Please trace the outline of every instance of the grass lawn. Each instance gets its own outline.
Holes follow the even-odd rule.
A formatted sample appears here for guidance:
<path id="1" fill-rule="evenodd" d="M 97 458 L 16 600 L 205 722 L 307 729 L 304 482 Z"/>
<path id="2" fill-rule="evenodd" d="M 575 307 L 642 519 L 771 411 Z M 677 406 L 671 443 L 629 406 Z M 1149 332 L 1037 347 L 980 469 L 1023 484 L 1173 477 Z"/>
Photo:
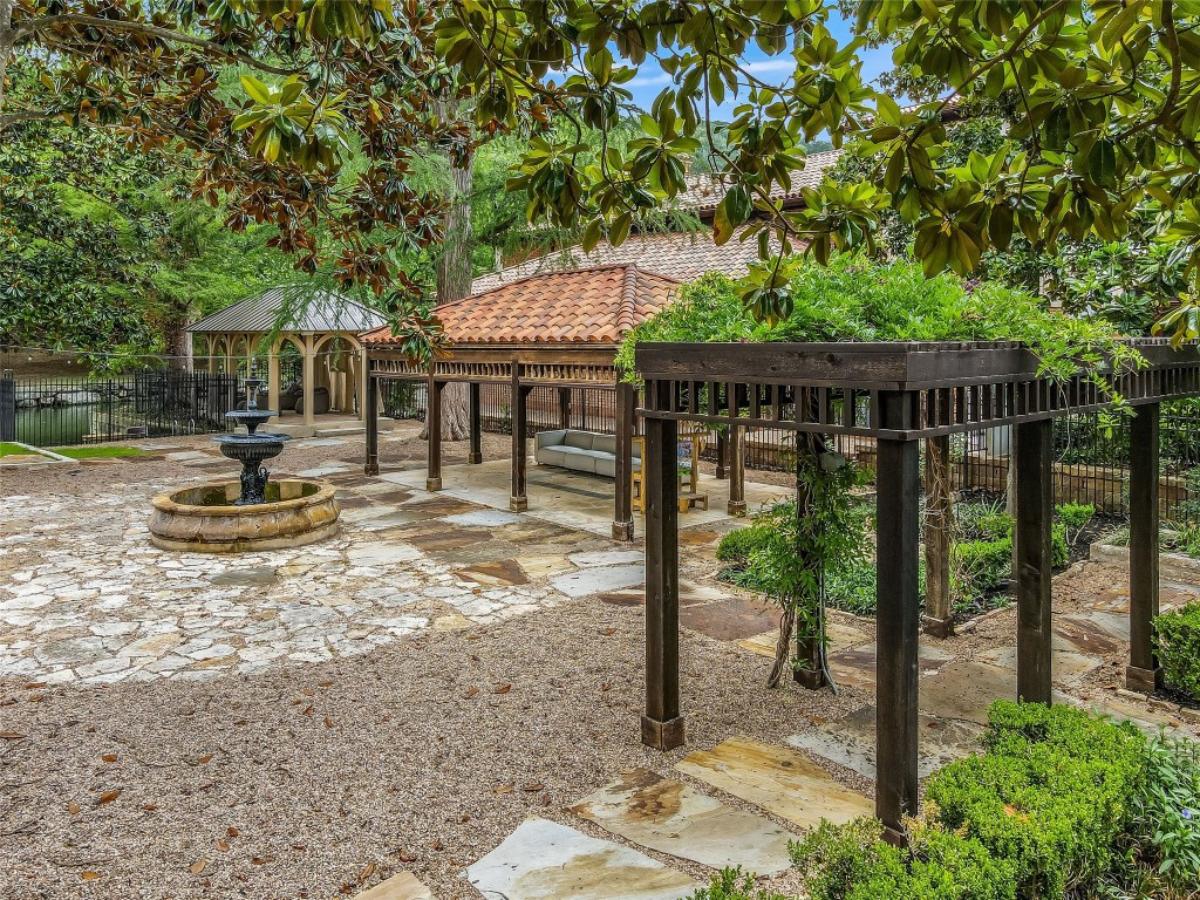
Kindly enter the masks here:
<path id="1" fill-rule="evenodd" d="M 28 454 L 31 452 L 24 447 L 18 444 L 10 442 L 0 442 L 0 457 L 12 455 L 19 455 Z"/>
<path id="2" fill-rule="evenodd" d="M 52 448 L 53 452 L 75 459 L 95 459 L 147 456 L 147 452 L 139 448 L 126 446 L 85 446 L 83 447 L 62 447 Z"/>

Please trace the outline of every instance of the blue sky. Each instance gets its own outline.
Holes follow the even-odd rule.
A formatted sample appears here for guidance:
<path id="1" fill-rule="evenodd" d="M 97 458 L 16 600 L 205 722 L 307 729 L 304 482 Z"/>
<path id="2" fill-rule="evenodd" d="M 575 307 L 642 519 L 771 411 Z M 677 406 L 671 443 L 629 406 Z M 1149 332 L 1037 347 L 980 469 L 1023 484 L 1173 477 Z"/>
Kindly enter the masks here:
<path id="1" fill-rule="evenodd" d="M 663 72 L 655 60 L 648 58 L 637 77 L 624 86 L 633 93 L 633 102 L 643 109 L 649 109 L 658 93 L 670 83 L 670 76 Z M 765 81 L 783 80 L 792 69 L 794 65 L 789 54 L 782 54 L 770 59 L 756 47 L 752 45 L 744 60 L 750 70 Z M 891 47 L 860 50 L 863 66 L 862 73 L 865 80 L 872 82 L 881 74 L 892 68 Z M 850 40 L 852 23 L 838 15 L 835 9 L 831 14 L 828 26 L 834 37 L 843 45 Z M 730 119 L 734 103 L 727 103 L 714 111 L 714 119 Z"/>

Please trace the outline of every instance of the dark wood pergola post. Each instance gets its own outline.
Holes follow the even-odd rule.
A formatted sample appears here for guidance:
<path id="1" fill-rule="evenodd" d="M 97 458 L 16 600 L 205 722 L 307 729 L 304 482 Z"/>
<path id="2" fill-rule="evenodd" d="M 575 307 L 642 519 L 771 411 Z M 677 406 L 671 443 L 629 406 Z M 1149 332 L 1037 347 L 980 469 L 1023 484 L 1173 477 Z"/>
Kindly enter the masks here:
<path id="1" fill-rule="evenodd" d="M 559 424 L 560 429 L 569 429 L 571 425 L 571 389 L 566 387 L 559 387 L 558 392 Z"/>
<path id="2" fill-rule="evenodd" d="M 527 399 L 530 388 L 521 384 L 519 376 L 520 365 L 514 360 L 512 367 L 511 386 L 511 427 L 512 437 L 510 510 L 518 512 L 525 511 L 528 507 L 526 488 L 527 446 Z"/>
<path id="3" fill-rule="evenodd" d="M 642 462 L 646 526 L 646 711 L 641 720 L 643 744 L 657 749 L 669 750 L 685 743 L 684 722 L 680 712 L 679 679 L 678 516 L 678 481 L 676 451 L 678 436 L 677 422 L 667 419 L 647 419 L 645 423 L 645 448 Z M 670 408 L 670 382 L 655 382 L 655 396 L 647 398 L 647 403 L 658 409 Z"/>
<path id="4" fill-rule="evenodd" d="M 616 458 L 614 476 L 614 519 L 612 527 L 613 540 L 628 541 L 634 540 L 634 525 L 632 509 L 632 451 L 636 401 L 633 385 L 623 381 L 615 386 L 615 444 Z"/>
<path id="5" fill-rule="evenodd" d="M 469 387 L 469 437 L 470 443 L 468 455 L 468 464 L 480 464 L 482 460 L 481 394 L 481 385 L 477 382 L 470 382 Z"/>
<path id="6" fill-rule="evenodd" d="M 1136 406 L 1131 428 L 1130 489 L 1130 657 L 1126 672 L 1126 685 L 1131 690 L 1151 693 L 1161 685 L 1161 671 L 1153 648 L 1152 621 L 1159 611 L 1159 424 L 1160 404 L 1156 402 Z"/>
<path id="7" fill-rule="evenodd" d="M 376 378 L 368 373 L 366 377 L 366 388 L 364 400 L 365 433 L 366 439 L 364 473 L 368 475 L 379 475 L 378 446 L 378 411 L 379 387 Z"/>
<path id="8" fill-rule="evenodd" d="M 726 468 L 725 464 L 728 442 L 725 432 L 722 430 L 717 433 L 715 472 L 715 478 L 722 481 L 726 476 Z"/>
<path id="9" fill-rule="evenodd" d="M 1052 446 L 1053 442 L 1052 419 L 1046 418 L 1020 423 L 1014 428 L 1016 478 L 1015 491 L 1014 563 L 1017 593 L 1017 698 L 1023 701 L 1049 704 L 1051 700 L 1051 659 L 1052 643 L 1051 618 L 1052 562 L 1051 535 L 1053 507 Z"/>
<path id="10" fill-rule="evenodd" d="M 744 516 L 746 511 L 744 487 L 744 431 L 740 426 L 730 424 L 727 449 L 728 477 L 728 491 L 727 514 L 735 516 Z M 738 392 L 738 384 L 730 383 L 726 386 L 728 414 L 731 419 L 736 419 L 739 413 Z"/>
<path id="11" fill-rule="evenodd" d="M 442 422 L 441 418 L 442 394 L 445 383 L 436 381 L 431 374 L 427 383 L 427 402 L 426 421 L 427 443 L 427 470 L 426 491 L 438 491 L 442 489 L 441 466 L 441 438 Z"/>
<path id="12" fill-rule="evenodd" d="M 877 502 L 876 725 L 876 814 L 885 827 L 888 838 L 899 843 L 903 838 L 903 817 L 916 814 L 918 799 L 918 658 L 920 619 L 920 602 L 918 581 L 920 476 L 919 445 L 916 440 L 879 437 L 878 444 Z M 915 394 L 907 392 L 880 393 L 881 428 L 902 431 L 912 427 Z"/>

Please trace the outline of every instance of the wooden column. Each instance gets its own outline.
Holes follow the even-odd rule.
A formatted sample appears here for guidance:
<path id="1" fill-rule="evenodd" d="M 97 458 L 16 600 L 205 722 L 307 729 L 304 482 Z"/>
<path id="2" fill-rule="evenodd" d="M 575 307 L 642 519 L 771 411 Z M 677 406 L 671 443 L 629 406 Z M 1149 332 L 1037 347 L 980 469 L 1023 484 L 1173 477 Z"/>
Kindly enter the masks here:
<path id="1" fill-rule="evenodd" d="M 1159 403 L 1136 406 L 1131 428 L 1130 488 L 1130 656 L 1126 672 L 1126 687 L 1131 690 L 1149 693 L 1161 686 L 1161 671 L 1153 649 L 1152 621 L 1159 611 Z"/>
<path id="2" fill-rule="evenodd" d="M 280 344 L 277 339 L 271 346 L 268 355 L 268 386 L 268 408 L 277 414 L 271 418 L 271 422 L 277 422 L 281 418 L 280 405 L 280 381 L 281 377 L 279 355 Z"/>
<path id="3" fill-rule="evenodd" d="M 427 443 L 427 472 L 426 491 L 440 491 L 442 487 L 441 468 L 441 435 L 442 425 L 441 418 L 442 392 L 446 383 L 436 381 L 431 374 L 427 382 L 427 402 L 426 421 Z"/>
<path id="4" fill-rule="evenodd" d="M 727 509 L 728 514 L 736 516 L 745 516 L 746 508 L 744 486 L 744 429 L 732 424 L 729 428 L 728 445 L 728 475 L 729 485 Z M 727 400 L 728 414 L 732 417 L 738 416 L 739 406 L 737 399 L 737 385 L 730 382 L 727 386 Z"/>
<path id="5" fill-rule="evenodd" d="M 876 725 L 877 780 L 876 785 L 876 814 L 884 824 L 888 838 L 896 842 L 903 840 L 902 817 L 916 815 L 918 802 L 918 759 L 919 535 L 919 504 L 920 492 L 919 447 L 918 442 L 880 438 L 878 442 L 877 504 Z M 897 392 L 880 394 L 881 425 L 886 429 L 903 429 L 911 425 L 911 395 Z"/>
<path id="6" fill-rule="evenodd" d="M 726 478 L 726 468 L 725 463 L 728 443 L 726 434 L 723 430 L 717 432 L 717 443 L 715 469 L 715 478 L 719 480 Z"/>
<path id="7" fill-rule="evenodd" d="M 949 436 L 938 436 L 925 440 L 925 459 L 924 492 L 925 497 L 924 540 L 926 567 L 926 592 L 923 628 L 925 633 L 942 639 L 952 635 L 952 601 L 950 593 L 950 547 L 953 522 L 949 443 Z"/>
<path id="8" fill-rule="evenodd" d="M 526 488 L 527 446 L 527 399 L 530 388 L 521 384 L 519 380 L 519 364 L 514 361 L 511 385 L 511 427 L 512 437 L 510 510 L 518 512 L 525 511 L 528 507 Z"/>
<path id="9" fill-rule="evenodd" d="M 313 335 L 303 335 L 303 342 L 304 347 L 303 356 L 303 389 L 304 425 L 315 425 L 315 351 Z"/>
<path id="10" fill-rule="evenodd" d="M 1014 428 L 1015 452 L 1015 497 L 1014 564 L 1017 593 L 1017 695 L 1019 700 L 1049 704 L 1051 700 L 1051 586 L 1052 568 L 1051 533 L 1053 509 L 1052 452 L 1053 435 L 1051 419 L 1020 423 Z"/>
<path id="11" fill-rule="evenodd" d="M 378 448 L 378 386 L 375 378 L 367 374 L 365 378 L 366 387 L 364 408 L 366 456 L 364 468 L 364 473 L 368 475 L 379 475 Z"/>
<path id="12" fill-rule="evenodd" d="M 675 420 L 645 419 L 644 453 L 642 462 L 646 528 L 646 711 L 642 718 L 642 743 L 656 749 L 669 750 L 685 743 L 684 722 L 680 712 L 679 682 L 678 511 L 678 484 L 676 450 L 678 430 Z M 652 385 L 658 395 L 653 406 L 664 409 L 669 403 L 670 383 L 657 382 Z"/>
<path id="13" fill-rule="evenodd" d="M 481 397 L 481 385 L 477 382 L 471 382 L 469 386 L 469 436 L 470 444 L 468 458 L 468 464 L 480 464 L 482 460 Z"/>
<path id="14" fill-rule="evenodd" d="M 634 524 L 632 510 L 632 441 L 635 424 L 635 391 L 633 385 L 620 381 L 615 387 L 615 406 L 616 458 L 614 478 L 614 518 L 612 526 L 613 540 L 632 541 L 634 537 Z"/>
<path id="15" fill-rule="evenodd" d="M 571 389 L 560 387 L 558 391 L 559 421 L 559 428 L 568 430 L 571 426 Z"/>

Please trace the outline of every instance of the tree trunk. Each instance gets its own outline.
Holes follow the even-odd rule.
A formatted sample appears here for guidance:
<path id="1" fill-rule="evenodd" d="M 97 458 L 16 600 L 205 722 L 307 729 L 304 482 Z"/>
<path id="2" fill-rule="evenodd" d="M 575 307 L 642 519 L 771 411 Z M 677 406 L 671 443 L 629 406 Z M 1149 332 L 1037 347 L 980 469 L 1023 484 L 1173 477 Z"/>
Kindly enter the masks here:
<path id="1" fill-rule="evenodd" d="M 767 681 L 767 688 L 775 688 L 779 686 L 784 672 L 790 667 L 791 653 L 791 640 L 796 614 L 794 607 L 791 603 L 784 605 L 779 627 L 779 634 L 776 646 L 775 660 Z"/>
<path id="2" fill-rule="evenodd" d="M 163 334 L 166 354 L 169 358 L 169 364 L 172 369 L 183 370 L 189 368 L 191 335 L 187 332 L 188 318 L 188 309 L 185 303 L 180 307 L 172 306 L 169 311 L 167 319 L 163 324 Z"/>
<path id="3" fill-rule="evenodd" d="M 7 66 L 12 55 L 16 36 L 15 32 L 11 25 L 11 19 L 13 4 L 13 0 L 0 0 L 0 114 L 4 112 L 5 98 L 5 81 Z"/>
<path id="4" fill-rule="evenodd" d="M 467 157 L 464 167 L 451 167 L 452 186 L 444 222 L 444 236 L 442 252 L 437 264 L 437 303 L 442 304 L 471 295 L 473 268 L 472 263 L 471 198 L 473 155 Z M 447 383 L 442 396 L 442 440 L 447 441 L 465 440 L 469 435 L 469 389 L 466 383 Z M 427 436 L 423 429 L 422 438 Z"/>

